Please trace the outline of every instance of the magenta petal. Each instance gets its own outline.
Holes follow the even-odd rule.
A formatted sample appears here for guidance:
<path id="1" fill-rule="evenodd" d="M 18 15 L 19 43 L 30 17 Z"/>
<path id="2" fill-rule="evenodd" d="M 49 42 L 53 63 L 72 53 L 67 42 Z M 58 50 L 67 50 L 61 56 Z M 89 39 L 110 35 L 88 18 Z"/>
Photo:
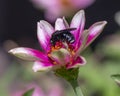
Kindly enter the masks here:
<path id="1" fill-rule="evenodd" d="M 37 23 L 37 33 L 38 39 L 43 49 L 46 50 L 49 44 L 51 36 L 54 31 L 54 28 L 51 26 L 53 25 L 51 25 L 47 22 L 43 20 L 41 20 L 41 21 Z"/>
<path id="2" fill-rule="evenodd" d="M 34 72 L 43 71 L 48 71 L 53 68 L 54 65 L 49 62 L 36 61 L 33 66 L 33 68 L 32 68 Z"/>
<path id="3" fill-rule="evenodd" d="M 76 40 L 75 41 L 76 44 L 75 43 L 75 47 L 77 43 L 80 41 L 80 38 L 83 32 L 85 23 L 85 15 L 84 10 L 81 10 L 77 13 L 76 13 L 71 22 L 70 28 L 78 28 L 76 30 L 72 32 Z"/>
<path id="4" fill-rule="evenodd" d="M 82 66 L 86 64 L 86 61 L 84 57 L 80 56 L 76 58 L 76 61 L 75 59 L 71 65 L 70 64 L 66 67 L 69 69 L 72 68 L 76 68 Z"/>
<path id="5" fill-rule="evenodd" d="M 69 28 L 69 26 L 67 22 L 64 17 L 62 18 L 58 18 L 55 23 L 55 30 L 61 30 Z"/>
<path id="6" fill-rule="evenodd" d="M 87 43 L 86 41 L 86 46 L 84 47 L 87 47 L 96 37 L 100 34 L 107 23 L 106 21 L 100 21 L 102 22 L 97 22 L 91 26 L 88 30 L 89 31 L 87 41 L 86 39 Z"/>
<path id="7" fill-rule="evenodd" d="M 10 50 L 9 53 L 13 54 L 14 55 L 19 58 L 24 59 L 22 60 L 27 60 L 31 61 L 40 60 L 45 61 L 43 60 L 48 60 L 48 57 L 46 55 L 39 51 L 31 48 L 21 47 L 17 48 L 15 48 Z"/>

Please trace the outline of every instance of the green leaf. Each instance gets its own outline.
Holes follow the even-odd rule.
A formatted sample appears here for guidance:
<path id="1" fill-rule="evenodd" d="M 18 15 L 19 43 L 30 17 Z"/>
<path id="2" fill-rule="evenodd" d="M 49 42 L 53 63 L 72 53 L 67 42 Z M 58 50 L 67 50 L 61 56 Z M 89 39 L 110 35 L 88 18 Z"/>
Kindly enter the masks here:
<path id="1" fill-rule="evenodd" d="M 24 96 L 32 96 L 32 94 L 34 90 L 34 88 L 33 88 L 29 90 L 22 95 Z"/>
<path id="2" fill-rule="evenodd" d="M 120 87 L 120 74 L 113 74 L 115 75 L 111 75 L 111 76 L 115 82 L 116 82 L 119 87 Z"/>

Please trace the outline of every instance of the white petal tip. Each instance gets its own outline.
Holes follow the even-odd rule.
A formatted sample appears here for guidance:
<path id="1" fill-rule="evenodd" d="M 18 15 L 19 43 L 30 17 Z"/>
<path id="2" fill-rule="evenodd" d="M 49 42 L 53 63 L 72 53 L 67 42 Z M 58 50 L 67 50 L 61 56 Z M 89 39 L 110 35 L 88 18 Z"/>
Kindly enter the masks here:
<path id="1" fill-rule="evenodd" d="M 14 49 L 9 50 L 8 53 L 12 54 L 16 54 L 18 52 L 18 48 L 14 48 Z"/>
<path id="2" fill-rule="evenodd" d="M 81 56 L 81 57 L 83 61 L 81 65 L 85 65 L 87 62 L 85 58 Z"/>
<path id="3" fill-rule="evenodd" d="M 12 49 L 7 52 L 9 53 L 13 53 L 13 49 Z"/>
<path id="4" fill-rule="evenodd" d="M 39 24 L 40 23 L 43 23 L 47 21 L 44 20 L 40 20 Z"/>
<path id="5" fill-rule="evenodd" d="M 83 10 L 81 10 L 77 13 L 80 14 L 85 14 L 85 11 Z"/>
<path id="6" fill-rule="evenodd" d="M 57 18 L 56 22 L 55 23 L 55 30 L 62 30 L 68 28 L 69 26 L 65 18 L 64 17 L 62 18 Z"/>
<path id="7" fill-rule="evenodd" d="M 99 22 L 99 23 L 104 26 L 105 25 L 107 24 L 107 21 L 103 21 Z"/>
<path id="8" fill-rule="evenodd" d="M 106 21 L 102 21 L 106 23 L 108 22 Z"/>
<path id="9" fill-rule="evenodd" d="M 103 21 L 103 22 L 105 26 L 108 22 L 107 21 Z"/>

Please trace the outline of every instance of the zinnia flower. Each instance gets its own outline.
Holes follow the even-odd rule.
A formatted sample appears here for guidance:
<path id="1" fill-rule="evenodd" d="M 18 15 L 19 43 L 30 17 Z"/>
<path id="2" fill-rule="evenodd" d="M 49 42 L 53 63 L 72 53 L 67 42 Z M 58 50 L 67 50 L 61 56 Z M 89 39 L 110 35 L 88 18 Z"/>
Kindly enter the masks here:
<path id="1" fill-rule="evenodd" d="M 84 30 L 85 20 L 85 14 L 83 10 L 82 10 L 75 14 L 75 15 L 72 20 L 70 26 L 67 22 L 64 17 L 62 18 L 58 18 L 55 23 L 55 28 L 51 27 L 53 26 L 47 22 L 43 20 L 37 23 L 37 34 L 39 42 L 42 47 L 43 51 L 35 50 L 36 49 L 22 47 L 11 49 L 9 52 L 18 57 L 25 60 L 29 60 L 34 61 L 33 69 L 36 73 L 38 71 L 49 70 L 55 70 L 59 69 L 63 67 L 67 69 L 76 68 L 77 68 L 87 63 L 84 57 L 80 56 L 79 56 L 81 52 L 82 51 L 101 33 L 103 29 L 107 22 L 106 21 L 102 21 L 94 23 L 91 27 L 86 30 Z M 57 37 L 54 37 L 55 36 Z"/>
<path id="2" fill-rule="evenodd" d="M 47 19 L 48 17 L 48 20 L 54 21 L 56 18 L 65 15 L 63 16 L 68 16 L 72 13 L 80 9 L 86 8 L 87 7 L 91 5 L 95 0 L 49 0 L 49 2 L 48 2 L 45 0 L 31 0 L 34 5 L 38 8 L 43 8 L 45 11 L 45 15 Z"/>
<path id="3" fill-rule="evenodd" d="M 30 86 L 26 86 L 26 88 L 22 89 L 12 93 L 10 96 L 24 96 L 25 93 L 28 92 L 33 89 L 32 95 L 30 96 L 64 96 L 62 91 L 64 91 L 59 87 L 61 86 L 55 85 L 49 90 L 48 91 L 48 92 L 43 91 L 39 86 L 35 85 L 28 85 Z M 26 96 L 26 95 L 25 94 L 25 96 Z"/>

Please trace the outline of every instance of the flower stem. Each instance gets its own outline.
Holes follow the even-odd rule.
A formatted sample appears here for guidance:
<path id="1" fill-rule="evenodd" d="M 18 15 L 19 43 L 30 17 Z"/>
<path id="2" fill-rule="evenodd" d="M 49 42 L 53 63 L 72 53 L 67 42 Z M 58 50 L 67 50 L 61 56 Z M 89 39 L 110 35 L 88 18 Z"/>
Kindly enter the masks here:
<path id="1" fill-rule="evenodd" d="M 55 74 L 58 76 L 63 78 L 70 83 L 76 95 L 77 96 L 83 96 L 80 86 L 79 86 L 77 81 L 79 70 L 79 68 L 69 69 L 69 70 L 64 67 L 63 67 L 60 69 L 55 71 Z"/>
<path id="2" fill-rule="evenodd" d="M 77 96 L 84 96 L 79 85 L 78 86 L 77 80 L 73 80 L 75 81 L 69 81 L 69 82 L 71 85 L 76 95 Z"/>

